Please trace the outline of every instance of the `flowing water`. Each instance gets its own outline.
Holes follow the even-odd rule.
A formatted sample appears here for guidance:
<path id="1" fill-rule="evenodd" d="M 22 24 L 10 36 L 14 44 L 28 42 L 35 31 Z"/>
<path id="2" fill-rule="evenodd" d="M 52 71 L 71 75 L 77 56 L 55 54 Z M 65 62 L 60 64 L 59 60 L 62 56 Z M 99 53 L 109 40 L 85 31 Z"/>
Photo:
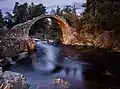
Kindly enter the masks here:
<path id="1" fill-rule="evenodd" d="M 96 73 L 92 72 L 91 67 L 85 67 L 88 66 L 92 66 L 90 65 L 92 64 L 81 61 L 76 61 L 72 59 L 72 61 L 69 57 L 65 57 L 61 55 L 61 53 L 60 49 L 61 49 L 59 45 L 38 41 L 37 43 L 36 52 L 33 53 L 29 55 L 25 58 L 22 59 L 15 64 L 10 67 L 10 70 L 24 74 L 24 75 L 27 79 L 27 80 L 30 85 L 30 89 L 64 89 L 63 87 L 59 87 L 53 84 L 53 80 L 57 78 L 62 78 L 66 80 L 67 81 L 69 81 L 70 85 L 68 88 L 69 89 L 120 89 L 120 88 L 116 87 L 111 88 L 111 86 L 107 85 L 107 86 L 103 84 L 105 84 L 109 81 L 111 82 L 112 80 L 110 73 L 108 71 L 108 75 L 110 75 L 110 76 L 104 76 L 98 75 L 103 72 Z M 94 69 L 99 71 L 100 70 L 96 68 L 100 65 L 97 65 L 97 63 Z M 90 70 L 90 71 L 86 76 L 86 71 L 84 70 Z M 25 54 L 22 54 L 22 58 L 23 56 Z M 103 83 L 101 85 L 101 82 L 105 82 Z M 87 80 L 88 79 L 90 80 Z"/>

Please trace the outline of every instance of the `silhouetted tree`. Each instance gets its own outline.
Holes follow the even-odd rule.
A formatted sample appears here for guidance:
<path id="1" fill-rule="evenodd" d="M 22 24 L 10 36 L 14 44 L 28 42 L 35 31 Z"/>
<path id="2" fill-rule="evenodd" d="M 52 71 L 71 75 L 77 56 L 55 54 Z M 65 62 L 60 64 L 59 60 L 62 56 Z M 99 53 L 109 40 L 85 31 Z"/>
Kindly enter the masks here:
<path id="1" fill-rule="evenodd" d="M 28 20 L 29 19 L 28 14 L 29 16 L 28 9 L 28 4 L 26 3 L 22 4 L 22 5 L 17 2 L 16 1 L 13 12 L 14 16 L 14 17 L 16 24 L 24 22 Z"/>
<path id="2" fill-rule="evenodd" d="M 75 6 L 68 5 L 64 7 L 61 11 L 62 11 L 62 15 L 66 20 L 70 26 L 75 27 L 77 26 L 77 23 L 78 19 L 76 15 L 76 13 L 75 9 L 76 11 Z"/>
<path id="3" fill-rule="evenodd" d="M 42 4 L 34 5 L 34 3 L 32 3 L 31 6 L 30 5 L 28 9 L 30 17 L 33 18 L 41 15 L 46 13 L 46 7 Z"/>
<path id="4" fill-rule="evenodd" d="M 57 5 L 56 14 L 56 15 L 60 15 L 61 16 L 62 15 L 61 10 L 62 9 L 58 6 Z"/>
<path id="5" fill-rule="evenodd" d="M 8 12 L 6 12 L 6 14 L 4 18 L 5 24 L 7 27 L 8 28 L 12 28 L 13 27 L 15 22 L 14 18 L 12 14 Z"/>
<path id="6" fill-rule="evenodd" d="M 69 5 L 67 5 L 62 9 L 63 13 L 74 13 L 74 11 L 73 6 Z"/>
<path id="7" fill-rule="evenodd" d="M 0 11 L 0 27 L 1 29 L 4 25 L 4 20 L 1 10 Z"/>
<path id="8" fill-rule="evenodd" d="M 17 2 L 16 1 L 13 12 L 14 16 L 14 19 L 16 24 L 21 23 L 22 23 L 31 19 L 35 17 L 39 16 L 43 14 L 45 14 L 46 10 L 46 7 L 42 5 L 44 4 L 33 5 L 35 4 L 33 3 L 31 3 L 31 5 L 26 4 L 28 3 L 20 4 Z"/>

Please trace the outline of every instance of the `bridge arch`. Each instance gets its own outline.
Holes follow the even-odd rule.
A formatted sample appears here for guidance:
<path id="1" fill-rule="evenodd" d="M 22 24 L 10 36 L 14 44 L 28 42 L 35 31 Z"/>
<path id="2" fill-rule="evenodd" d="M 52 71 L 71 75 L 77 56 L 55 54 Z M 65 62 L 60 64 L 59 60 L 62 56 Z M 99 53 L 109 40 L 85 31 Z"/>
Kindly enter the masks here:
<path id="1" fill-rule="evenodd" d="M 78 43 L 79 40 L 75 37 L 79 37 L 77 35 L 76 29 L 75 29 L 68 25 L 68 24 L 65 19 L 59 16 L 49 15 L 41 15 L 43 16 L 39 16 L 34 18 L 33 19 L 23 23 L 17 25 L 12 28 L 11 31 L 15 33 L 12 34 L 18 34 L 14 36 L 21 39 L 29 39 L 30 38 L 29 33 L 33 25 L 37 23 L 36 22 L 42 19 L 47 18 L 51 18 L 56 19 L 57 22 L 60 28 L 61 28 L 62 34 L 61 40 L 63 44 L 69 44 L 74 43 L 72 44 L 77 43 Z"/>
<path id="2" fill-rule="evenodd" d="M 33 19 L 34 20 L 31 25 L 28 29 L 28 33 L 27 31 L 28 36 L 29 36 L 31 29 L 32 31 L 32 26 L 33 26 L 39 21 L 46 18 L 54 19 L 58 22 L 57 23 L 59 26 L 61 30 L 62 34 L 61 40 L 63 43 L 66 39 L 64 38 L 69 38 L 65 36 L 68 36 L 70 32 L 68 22 L 67 24 L 66 20 L 61 17 L 57 16 L 49 15 L 45 15 L 47 16 L 39 16 Z"/>

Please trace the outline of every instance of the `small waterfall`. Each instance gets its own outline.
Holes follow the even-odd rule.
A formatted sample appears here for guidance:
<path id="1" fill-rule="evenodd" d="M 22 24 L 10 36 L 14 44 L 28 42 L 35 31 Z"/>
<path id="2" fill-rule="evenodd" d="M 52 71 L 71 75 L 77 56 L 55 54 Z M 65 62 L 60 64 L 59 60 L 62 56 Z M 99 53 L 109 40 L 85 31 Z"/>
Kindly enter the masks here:
<path id="1" fill-rule="evenodd" d="M 32 64 L 34 69 L 38 71 L 47 72 L 48 72 L 52 71 L 55 67 L 57 63 L 57 62 L 59 59 L 58 58 L 59 52 L 59 48 L 58 48 L 54 46 L 44 42 L 38 41 L 37 44 L 37 48 L 36 46 L 37 51 L 32 57 Z"/>

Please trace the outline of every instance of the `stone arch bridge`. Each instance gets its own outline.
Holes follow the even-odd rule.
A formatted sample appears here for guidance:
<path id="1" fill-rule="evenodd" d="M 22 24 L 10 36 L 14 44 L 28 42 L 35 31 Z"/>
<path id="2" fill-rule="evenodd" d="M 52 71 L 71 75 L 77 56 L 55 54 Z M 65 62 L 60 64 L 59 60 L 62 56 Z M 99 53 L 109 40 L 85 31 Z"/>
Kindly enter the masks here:
<path id="1" fill-rule="evenodd" d="M 38 21 L 42 19 L 47 18 L 56 19 L 58 24 L 62 31 L 62 41 L 61 39 L 62 43 L 66 44 L 77 43 L 75 41 L 77 40 L 75 40 L 77 36 L 76 30 L 75 32 L 75 29 L 68 25 L 68 22 L 67 24 L 66 20 L 59 16 L 49 15 L 41 15 L 43 16 L 39 16 L 34 18 L 33 19 L 21 24 L 19 24 L 13 27 L 12 29 L 17 35 L 18 36 L 21 38 L 22 36 L 23 40 L 25 37 L 26 39 L 29 38 L 29 32 L 32 26 Z"/>
<path id="2" fill-rule="evenodd" d="M 61 40 L 63 44 L 73 44 L 78 42 L 80 40 L 77 40 L 77 34 L 75 30 L 76 29 L 74 29 L 68 25 L 68 24 L 62 17 L 50 15 L 45 15 L 43 16 L 39 16 L 35 18 L 33 18 L 33 19 L 23 23 L 19 24 L 15 26 L 11 29 L 2 31 L 3 32 L 0 32 L 3 35 L 0 35 L 0 59 L 2 58 L 9 57 L 13 56 L 22 51 L 26 51 L 33 50 L 35 46 L 35 42 L 33 41 L 31 37 L 29 37 L 29 30 L 31 29 L 32 25 L 36 24 L 34 23 L 42 19 L 47 18 L 53 18 L 57 20 L 57 22 L 59 25 L 62 31 L 62 40 Z"/>

